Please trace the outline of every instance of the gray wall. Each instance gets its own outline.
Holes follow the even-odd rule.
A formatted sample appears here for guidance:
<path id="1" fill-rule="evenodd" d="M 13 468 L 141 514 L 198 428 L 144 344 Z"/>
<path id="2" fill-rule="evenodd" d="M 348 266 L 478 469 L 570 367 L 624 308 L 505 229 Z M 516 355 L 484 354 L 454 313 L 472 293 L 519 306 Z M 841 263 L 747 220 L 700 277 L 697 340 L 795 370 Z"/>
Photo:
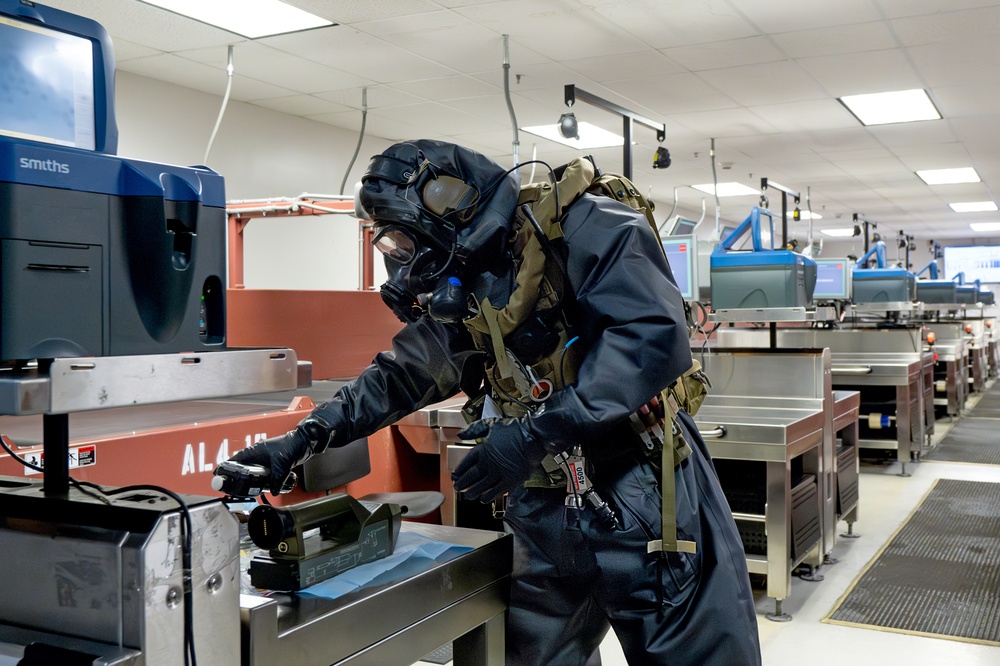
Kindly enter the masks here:
<path id="1" fill-rule="evenodd" d="M 251 105 L 230 100 L 206 165 L 225 176 L 227 200 L 298 196 L 301 192 L 338 194 L 344 173 L 357 145 L 358 133 Z M 248 288 L 305 289 L 354 289 L 358 287 L 359 260 L 358 221 L 351 215 L 329 215 L 317 217 L 257 219 L 247 225 L 245 233 L 245 283 Z M 224 88 L 216 96 L 118 71 L 116 95 L 120 155 L 156 162 L 185 165 L 201 164 L 221 105 Z M 391 144 L 382 138 L 365 138 L 349 177 L 344 193 L 351 194 L 372 156 Z M 376 261 L 376 285 L 382 282 L 381 261 Z"/>

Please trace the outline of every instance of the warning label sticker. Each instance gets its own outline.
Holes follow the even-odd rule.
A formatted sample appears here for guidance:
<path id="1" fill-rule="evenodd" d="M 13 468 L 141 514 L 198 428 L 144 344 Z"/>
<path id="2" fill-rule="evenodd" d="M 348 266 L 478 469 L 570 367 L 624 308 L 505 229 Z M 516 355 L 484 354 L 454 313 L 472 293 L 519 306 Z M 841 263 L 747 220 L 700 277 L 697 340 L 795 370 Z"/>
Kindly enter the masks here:
<path id="1" fill-rule="evenodd" d="M 91 466 L 96 464 L 96 445 L 92 444 L 78 447 L 71 447 L 69 450 L 69 469 Z M 44 455 L 41 451 L 37 451 L 20 455 L 28 462 L 37 467 L 44 468 Z M 27 466 L 23 468 L 26 475 L 32 475 L 39 474 L 40 472 Z"/>

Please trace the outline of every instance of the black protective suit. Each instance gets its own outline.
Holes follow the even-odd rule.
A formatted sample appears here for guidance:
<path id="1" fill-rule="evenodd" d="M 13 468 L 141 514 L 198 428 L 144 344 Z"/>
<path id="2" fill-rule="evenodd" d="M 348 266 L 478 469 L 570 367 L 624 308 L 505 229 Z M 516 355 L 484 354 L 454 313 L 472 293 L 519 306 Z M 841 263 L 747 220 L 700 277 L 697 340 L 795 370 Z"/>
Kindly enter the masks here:
<path id="1" fill-rule="evenodd" d="M 503 432 L 501 454 L 476 460 L 475 465 L 507 465 L 508 453 L 528 440 L 551 454 L 578 443 L 591 464 L 591 480 L 622 526 L 611 531 L 589 507 L 579 511 L 579 524 L 565 524 L 566 488 L 528 488 L 516 483 L 509 493 L 505 523 L 515 538 L 514 572 L 507 629 L 507 663 L 582 666 L 612 626 L 631 665 L 739 666 L 760 664 L 755 612 L 741 541 L 706 450 L 689 416 L 679 416 L 693 452 L 675 470 L 678 538 L 696 542 L 697 553 L 647 554 L 647 542 L 660 537 L 661 504 L 658 479 L 627 422 L 628 416 L 692 366 L 682 301 L 654 235 L 641 215 L 610 198 L 585 194 L 569 207 L 561 219 L 565 236 L 561 249 L 573 294 L 574 330 L 585 353 L 575 383 L 555 392 L 536 412 L 492 425 L 490 436 Z M 369 434 L 422 407 L 457 394 L 482 360 L 463 324 L 441 323 L 426 315 L 405 326 L 392 340 L 392 350 L 378 355 L 368 369 L 314 411 L 315 420 L 329 430 L 333 447 Z M 417 140 L 421 155 L 476 184 L 494 224 L 513 215 L 516 193 L 501 167 L 464 148 Z M 500 245 L 473 259 L 476 219 L 459 231 L 458 261 L 465 269 L 462 280 L 475 295 L 502 304 L 514 285 L 509 257 Z M 383 188 L 375 183 L 376 195 L 361 199 L 377 224 Z M 269 464 L 264 450 L 257 446 L 235 456 L 242 461 Z M 410 153 L 394 146 L 384 153 L 406 158 Z M 486 245 L 496 242 L 496 234 L 480 234 Z M 493 493 L 480 492 L 485 502 Z"/>

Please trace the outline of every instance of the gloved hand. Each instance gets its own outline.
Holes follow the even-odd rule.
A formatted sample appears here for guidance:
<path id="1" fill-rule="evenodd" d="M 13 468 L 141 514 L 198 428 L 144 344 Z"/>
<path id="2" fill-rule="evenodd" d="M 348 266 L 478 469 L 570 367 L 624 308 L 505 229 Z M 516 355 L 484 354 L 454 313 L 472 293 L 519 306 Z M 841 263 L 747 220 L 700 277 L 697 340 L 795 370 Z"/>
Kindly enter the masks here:
<path id="1" fill-rule="evenodd" d="M 293 467 L 304 462 L 317 453 L 324 451 L 334 439 L 336 432 L 326 421 L 314 413 L 302 421 L 293 429 L 282 435 L 266 439 L 233 455 L 230 459 L 240 463 L 260 465 L 270 470 L 269 490 L 276 496 L 280 493 Z"/>
<path id="2" fill-rule="evenodd" d="M 485 419 L 474 422 L 457 435 L 464 440 L 481 440 L 469 453 L 452 473 L 452 478 L 455 489 L 464 493 L 466 498 L 489 502 L 517 487 L 529 477 L 533 466 L 538 464 L 545 455 L 545 448 L 530 432 L 526 418 L 504 418 L 500 419 Z"/>

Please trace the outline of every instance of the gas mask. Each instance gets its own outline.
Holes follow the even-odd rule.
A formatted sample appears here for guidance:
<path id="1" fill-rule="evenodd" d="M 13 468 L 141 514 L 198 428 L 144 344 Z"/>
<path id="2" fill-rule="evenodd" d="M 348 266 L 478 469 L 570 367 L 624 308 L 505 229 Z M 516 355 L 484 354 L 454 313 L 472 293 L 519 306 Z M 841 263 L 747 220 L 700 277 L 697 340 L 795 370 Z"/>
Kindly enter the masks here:
<path id="1" fill-rule="evenodd" d="M 382 299 L 403 323 L 413 323 L 426 313 L 436 320 L 445 323 L 458 323 L 468 315 L 468 297 L 459 277 L 452 272 L 453 252 L 446 256 L 431 247 L 418 246 L 412 234 L 404 228 L 393 225 L 377 227 L 373 244 L 384 256 L 388 279 L 380 290 Z"/>
<path id="2" fill-rule="evenodd" d="M 389 280 L 381 288 L 382 299 L 404 323 L 415 321 L 426 313 L 436 320 L 456 324 L 468 316 L 468 297 L 463 284 L 467 276 L 472 280 L 500 255 L 505 243 L 518 193 L 518 181 L 496 163 L 473 151 L 430 139 L 399 143 L 373 157 L 363 178 L 358 199 L 375 224 L 373 245 L 384 255 Z"/>

